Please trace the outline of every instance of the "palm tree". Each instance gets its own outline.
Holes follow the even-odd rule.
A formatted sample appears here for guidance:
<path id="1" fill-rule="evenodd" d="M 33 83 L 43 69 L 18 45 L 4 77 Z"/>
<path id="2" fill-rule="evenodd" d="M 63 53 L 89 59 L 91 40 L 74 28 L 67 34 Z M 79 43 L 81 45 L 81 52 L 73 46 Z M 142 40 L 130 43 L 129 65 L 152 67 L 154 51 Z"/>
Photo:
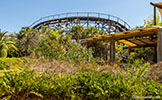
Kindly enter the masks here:
<path id="1" fill-rule="evenodd" d="M 42 32 L 38 32 L 38 30 L 35 30 L 31 28 L 27 27 L 22 27 L 22 28 L 19 33 L 19 34 L 16 35 L 17 39 L 18 48 L 19 48 L 22 53 L 23 54 L 19 56 L 27 56 L 31 53 L 28 51 L 29 47 L 31 47 L 32 46 L 39 41 L 39 37 L 41 33 Z"/>
<path id="2" fill-rule="evenodd" d="M 16 50 L 17 50 L 17 47 L 16 49 L 15 44 L 13 40 L 10 35 L 4 35 L 8 32 L 1 32 L 0 30 L 0 57 L 7 57 L 8 51 L 8 50 L 12 48 Z"/>

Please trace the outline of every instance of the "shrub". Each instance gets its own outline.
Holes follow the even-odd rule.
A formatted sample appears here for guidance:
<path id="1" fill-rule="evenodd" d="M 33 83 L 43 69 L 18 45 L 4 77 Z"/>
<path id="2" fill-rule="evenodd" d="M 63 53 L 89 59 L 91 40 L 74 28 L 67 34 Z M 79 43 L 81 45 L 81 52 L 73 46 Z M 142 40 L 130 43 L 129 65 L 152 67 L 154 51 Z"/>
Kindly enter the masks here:
<path id="1" fill-rule="evenodd" d="M 5 62 L 0 60 L 0 70 L 6 69 L 7 67 L 6 63 Z"/>
<path id="2" fill-rule="evenodd" d="M 75 99 L 92 100 L 96 100 L 100 99 L 104 100 L 111 99 L 132 99 L 133 97 L 142 96 L 162 96 L 162 85 L 151 80 L 144 79 L 139 77 L 138 80 L 134 80 L 134 78 L 124 77 L 120 75 L 113 75 L 105 73 L 89 72 L 79 73 L 71 75 L 65 74 L 61 74 L 41 73 L 37 73 L 32 70 L 23 70 L 25 71 L 17 72 L 5 72 L 3 76 L 1 77 L 0 78 L 0 98 L 3 99 L 13 99 L 22 100 L 35 96 L 43 98 L 53 97 L 57 99 Z"/>
<path id="3" fill-rule="evenodd" d="M 85 61 L 89 61 L 89 62 L 94 60 L 93 55 L 92 57 L 92 52 L 91 50 L 86 48 L 87 47 L 80 46 L 74 43 L 64 44 L 58 42 L 58 41 L 46 39 L 46 40 L 40 42 L 36 44 L 32 47 L 31 46 L 30 50 L 33 51 L 33 55 L 37 57 L 38 58 L 55 59 L 63 60 L 68 61 L 80 62 Z"/>
<path id="4" fill-rule="evenodd" d="M 30 61 L 30 59 L 26 58 L 0 58 L 1 66 L 5 66 L 4 69 L 14 69 L 14 70 L 18 69 L 18 70 L 22 69 L 22 66 L 26 63 Z"/>
<path id="5" fill-rule="evenodd" d="M 15 99 L 19 100 L 23 100 L 29 96 L 30 94 L 34 94 L 38 96 L 41 96 L 42 98 L 42 95 L 38 93 L 35 87 L 36 87 L 39 82 L 40 81 L 36 81 L 36 77 L 33 73 L 33 71 L 25 70 L 25 71 L 17 73 L 15 72 L 5 72 L 3 78 L 2 76 L 2 80 L 0 82 L 0 98 L 3 99 L 8 99 L 15 100 Z"/>

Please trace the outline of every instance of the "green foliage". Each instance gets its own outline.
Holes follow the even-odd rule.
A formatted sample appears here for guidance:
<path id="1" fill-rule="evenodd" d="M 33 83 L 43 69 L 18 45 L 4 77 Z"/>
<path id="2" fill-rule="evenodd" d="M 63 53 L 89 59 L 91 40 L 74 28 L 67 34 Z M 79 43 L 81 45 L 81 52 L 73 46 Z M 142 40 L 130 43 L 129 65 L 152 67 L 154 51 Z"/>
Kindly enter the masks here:
<path id="1" fill-rule="evenodd" d="M 110 99 L 132 99 L 132 97 L 151 96 L 155 97 L 158 96 L 162 96 L 162 89 L 161 91 L 162 86 L 161 84 L 151 80 L 146 79 L 142 78 L 146 75 L 145 74 L 150 67 L 149 63 L 143 64 L 141 67 L 142 61 L 143 60 L 135 60 L 133 64 L 128 63 L 128 65 L 126 68 L 126 72 L 121 73 L 113 75 L 107 73 L 93 72 L 85 72 L 85 71 L 77 73 L 69 74 L 62 74 L 56 73 L 54 74 L 50 73 L 46 73 L 34 72 L 33 70 L 11 71 L 4 72 L 6 71 L 4 71 L 2 76 L 0 76 L 0 98 L 21 99 L 26 99 L 35 96 L 43 98 L 48 98 L 52 97 L 56 99 L 73 99 L 96 100 L 101 99 L 105 100 Z M 12 63 L 14 60 L 14 62 L 18 61 L 18 59 L 7 59 L 6 57 L 6 60 L 2 59 L 2 61 L 6 61 Z M 27 59 L 21 58 L 23 59 L 19 59 L 20 61 L 25 62 L 29 59 Z M 85 67 L 85 68 L 90 66 L 88 65 L 83 67 Z M 94 64 L 93 67 L 95 67 Z M 129 62 L 131 61 L 130 59 Z"/>
<path id="2" fill-rule="evenodd" d="M 9 50 L 12 49 L 17 50 L 16 46 L 15 45 L 14 38 L 12 38 L 12 35 L 4 35 L 8 32 L 0 32 L 0 57 L 2 57 L 6 58 Z"/>
<path id="3" fill-rule="evenodd" d="M 38 58 L 44 56 L 46 58 L 52 58 L 57 59 L 64 56 L 65 52 L 64 53 L 65 49 L 62 44 L 61 46 L 57 41 L 45 40 L 46 41 L 41 41 L 40 43 L 33 45 L 35 46 L 31 49 L 35 51 L 34 52 L 37 58 L 38 56 Z"/>
<path id="4" fill-rule="evenodd" d="M 72 34 L 72 38 L 76 40 L 77 43 L 79 43 L 79 38 L 80 40 L 83 36 L 84 38 L 84 27 L 80 25 L 75 25 L 77 26 L 73 26 L 70 30 L 70 31 Z"/>
<path id="5" fill-rule="evenodd" d="M 6 69 L 7 67 L 6 62 L 0 60 L 0 70 Z"/>
<path id="6" fill-rule="evenodd" d="M 153 47 L 136 48 L 131 48 L 130 50 L 130 54 L 128 53 L 128 49 L 124 49 L 124 47 L 125 45 L 120 43 L 120 45 L 119 43 L 116 47 L 116 58 L 118 62 L 123 63 L 128 63 L 129 59 L 130 60 L 132 61 L 130 62 L 131 64 L 135 61 L 133 60 L 139 59 L 143 59 L 143 63 L 145 63 L 149 61 L 151 63 L 153 63 L 155 59 L 155 51 L 154 53 L 155 48 Z"/>
<path id="7" fill-rule="evenodd" d="M 57 42 L 59 38 L 59 34 L 57 32 L 53 31 L 51 33 L 50 31 L 49 38 L 52 40 L 56 40 Z"/>
<path id="8" fill-rule="evenodd" d="M 88 61 L 89 62 L 94 61 L 93 55 L 92 54 L 92 50 L 88 49 L 85 47 L 75 42 L 76 38 L 74 38 L 73 34 L 64 35 L 66 34 L 64 30 L 55 29 L 51 30 L 50 30 L 46 27 L 43 26 L 39 34 L 41 34 L 37 37 L 40 38 L 32 44 L 28 50 L 28 52 L 31 52 L 33 56 L 36 56 L 36 58 L 55 59 L 63 60 L 67 61 L 82 62 Z M 76 26 L 74 27 L 79 27 L 79 29 L 80 29 L 80 26 Z M 81 30 L 76 30 L 78 31 L 76 32 L 80 31 Z M 31 32 L 33 31 L 35 30 L 31 30 Z M 25 32 L 24 30 L 23 33 Z M 35 33 L 30 33 L 33 34 Z M 30 30 L 29 28 L 28 30 Z M 45 34 L 42 34 L 43 33 Z"/>
<path id="9" fill-rule="evenodd" d="M 154 25 L 154 15 L 149 16 L 147 19 L 144 19 L 144 27 L 149 27 Z M 157 15 L 156 19 L 156 23 L 158 23 L 155 25 L 160 26 L 162 25 L 162 23 L 160 21 L 160 16 L 157 12 L 156 17 Z"/>
<path id="10" fill-rule="evenodd" d="M 68 61 L 82 62 L 83 61 L 91 61 L 93 60 L 92 51 L 91 51 L 88 49 L 82 46 L 80 46 L 72 42 L 68 43 L 70 44 L 66 44 L 65 41 L 63 45 L 63 43 L 59 43 L 59 41 L 53 41 L 48 39 L 43 41 L 42 41 L 34 45 L 31 49 L 32 52 L 33 50 L 33 54 L 38 58 L 54 59 L 58 59 Z"/>
<path id="11" fill-rule="evenodd" d="M 40 44 L 44 43 L 41 41 L 55 41 L 61 45 L 67 45 L 70 47 L 78 46 L 75 48 L 80 48 L 82 47 L 83 53 L 84 54 L 85 52 L 91 52 L 89 51 L 85 51 L 85 47 L 80 46 L 86 44 L 82 44 L 80 40 L 84 38 L 95 37 L 107 34 L 105 32 L 93 27 L 84 28 L 84 27 L 80 25 L 75 25 L 77 26 L 72 26 L 72 28 L 67 31 L 60 29 L 49 29 L 48 27 L 42 26 L 42 28 L 38 31 L 39 30 L 34 30 L 27 27 L 23 27 L 19 34 L 16 33 L 17 41 L 17 45 L 19 49 L 20 50 L 16 52 L 10 51 L 11 53 L 12 54 L 19 57 L 23 56 L 27 56 L 31 54 L 31 47 L 35 45 L 34 44 Z M 107 60 L 107 53 L 106 55 L 104 54 L 108 52 L 108 43 L 107 43 L 103 41 L 99 41 L 101 42 L 89 43 L 87 47 L 92 49 L 94 58 L 95 57 L 100 57 L 106 60 Z M 73 51 L 72 50 L 69 54 L 71 55 Z M 35 50 L 37 51 L 41 52 L 43 51 Z M 42 55 L 45 56 L 50 56 L 48 55 Z M 91 53 L 89 53 L 90 56 Z M 80 54 L 79 57 L 81 57 Z M 60 55 L 62 55 L 61 53 Z M 52 54 L 51 56 L 53 56 Z M 91 58 L 92 56 L 91 57 L 88 58 Z M 67 55 L 67 52 L 66 53 Z M 78 57 L 78 54 L 77 55 Z"/>
<path id="12" fill-rule="evenodd" d="M 137 81 L 139 78 L 143 78 L 146 74 L 148 71 L 150 67 L 150 63 L 148 63 L 148 62 L 143 64 L 143 59 L 139 60 L 141 59 L 134 60 L 133 63 L 131 63 L 132 59 L 133 58 L 129 58 L 128 63 L 126 67 L 126 74 L 123 75 L 126 75 L 127 78 L 132 79 L 132 83 L 133 81 Z"/>
<path id="13" fill-rule="evenodd" d="M 24 63 L 29 63 L 27 62 L 31 60 L 27 58 L 0 58 L 0 70 L 6 69 L 4 70 L 11 70 L 9 69 L 13 70 L 18 71 L 22 70 L 22 67 L 26 64 Z"/>
<path id="14" fill-rule="evenodd" d="M 156 81 L 146 79 L 144 78 L 147 74 L 149 71 L 150 67 L 150 63 L 147 63 L 149 62 L 143 64 L 143 59 L 139 60 L 138 58 L 138 60 L 134 60 L 133 63 L 130 64 L 132 58 L 129 58 L 128 63 L 126 67 L 126 73 L 120 73 L 120 75 L 124 77 L 126 81 L 125 84 L 126 84 L 128 88 L 129 87 L 133 89 L 133 91 L 139 91 L 134 93 L 136 94 L 133 94 L 133 97 L 139 97 L 144 96 L 153 97 L 157 97 L 155 96 L 160 97 L 162 94 L 162 88 L 161 90 L 162 84 L 158 83 L 154 82 Z M 131 57 L 133 57 L 132 55 Z"/>
<path id="15" fill-rule="evenodd" d="M 57 99 L 76 99 L 93 100 L 104 99 L 102 100 L 113 99 L 132 99 L 133 96 L 162 96 L 162 85 L 151 80 L 148 80 L 138 77 L 138 80 L 133 78 L 129 76 L 113 75 L 105 73 L 90 72 L 78 73 L 73 75 L 63 74 L 38 73 L 33 72 L 33 70 L 23 70 L 25 71 L 17 72 L 5 72 L 5 74 L 1 77 L 0 86 L 0 98 L 21 99 L 26 99 L 33 95 L 43 98 L 53 97 Z"/>
<path id="16" fill-rule="evenodd" d="M 126 63 L 128 60 L 128 49 L 124 49 L 124 47 L 125 45 L 121 43 L 117 44 L 115 48 L 116 50 L 116 58 L 117 62 L 124 63 Z"/>
<path id="17" fill-rule="evenodd" d="M 5 72 L 3 77 L 1 81 L 0 82 L 0 95 L 1 99 L 12 99 L 23 100 L 27 97 L 32 94 L 39 96 L 43 97 L 42 96 L 42 95 L 37 92 L 37 90 L 35 90 L 36 85 L 37 87 L 38 82 L 36 81 L 36 77 L 33 72 L 34 71 L 26 70 L 23 72 L 18 73 L 12 72 Z"/>
<path id="18" fill-rule="evenodd" d="M 6 58 L 7 56 L 7 49 L 2 49 L 0 53 L 2 55 L 0 56 Z"/>
<path id="19" fill-rule="evenodd" d="M 15 37 L 14 35 L 5 36 L 6 32 L 0 32 L 0 55 L 4 58 L 0 58 L 0 99 L 23 100 L 28 99 L 32 99 L 29 97 L 46 98 L 53 97 L 54 99 L 83 100 L 99 100 L 97 99 L 107 100 L 116 99 L 120 100 L 132 99 L 132 97 L 140 96 L 162 96 L 162 84 L 156 82 L 152 80 L 144 78 L 151 64 L 144 62 L 152 60 L 153 48 L 149 48 L 133 49 L 133 51 L 128 58 L 128 50 L 124 49 L 124 45 L 119 43 L 116 48 L 117 50 L 116 57 L 118 62 L 127 63 L 127 64 L 124 70 L 119 70 L 122 72 L 113 74 L 103 73 L 111 70 L 104 66 L 86 64 L 79 67 L 74 68 L 73 63 L 70 68 L 65 68 L 67 63 L 70 62 L 75 62 L 79 63 L 86 62 L 92 62 L 96 60 L 94 57 L 98 58 L 99 57 L 102 59 L 107 60 L 108 46 L 109 44 L 104 41 L 100 41 L 86 44 L 87 48 L 84 45 L 80 40 L 85 38 L 101 36 L 106 34 L 105 32 L 97 29 L 93 27 L 84 28 L 83 26 L 77 25 L 71 28 L 67 33 L 65 30 L 57 29 L 50 29 L 43 26 L 40 31 L 31 29 L 27 27 L 23 27 L 19 34 L 15 33 Z M 34 59 L 20 58 L 7 58 L 6 59 L 8 52 L 10 56 L 27 56 L 32 53 L 34 57 L 42 59 L 58 60 L 62 60 L 67 61 L 66 65 L 60 65 L 62 69 L 58 71 L 53 70 L 51 71 L 56 73 L 40 72 L 36 72 L 33 70 L 27 69 L 23 69 L 25 66 L 25 64 Z M 152 16 L 143 22 L 145 22 L 144 26 L 138 27 L 136 28 L 141 28 L 150 26 L 154 25 L 153 24 Z M 57 73 L 63 70 L 68 70 L 72 70 L 68 73 L 65 74 Z M 158 25 L 162 25 L 159 22 L 159 15 L 157 21 Z M 18 49 L 19 50 L 15 52 L 17 49 L 15 45 L 15 39 Z M 57 64 L 54 64 L 55 67 L 58 68 Z M 136 59 L 142 59 L 140 60 L 134 60 Z"/>

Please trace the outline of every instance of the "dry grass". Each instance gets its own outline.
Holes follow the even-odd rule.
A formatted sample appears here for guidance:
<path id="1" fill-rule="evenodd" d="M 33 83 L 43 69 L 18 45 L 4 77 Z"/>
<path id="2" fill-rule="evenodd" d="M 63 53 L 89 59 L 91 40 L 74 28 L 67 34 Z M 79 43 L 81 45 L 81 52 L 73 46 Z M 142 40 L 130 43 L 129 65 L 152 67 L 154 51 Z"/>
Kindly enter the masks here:
<path id="1" fill-rule="evenodd" d="M 106 64 L 101 65 L 94 63 L 74 63 L 62 61 L 54 60 L 50 61 L 34 60 L 32 61 L 34 62 L 28 63 L 24 66 L 26 67 L 30 67 L 39 72 L 43 72 L 58 73 L 70 74 L 74 74 L 78 72 L 92 72 L 94 71 L 99 72 L 103 72 L 112 74 L 116 74 L 121 70 L 123 69 L 117 67 Z"/>
<path id="2" fill-rule="evenodd" d="M 123 65 L 121 66 L 118 64 L 117 66 L 113 66 L 108 64 L 102 64 L 102 65 L 94 63 L 74 63 L 62 61 L 54 60 L 50 61 L 36 60 L 33 59 L 33 61 L 29 63 L 26 63 L 25 67 L 30 67 L 39 72 L 44 72 L 57 73 L 70 74 L 74 74 L 78 72 L 92 72 L 94 71 L 98 72 L 103 73 L 103 72 L 113 74 L 119 74 L 117 73 L 122 72 L 123 75 L 126 74 L 124 69 Z M 146 78 L 152 79 L 157 82 L 162 83 L 162 62 L 155 64 L 151 66 L 149 70 L 146 74 Z M 118 67 L 119 66 L 121 67 Z"/>
<path id="3" fill-rule="evenodd" d="M 147 77 L 154 80 L 155 81 L 160 82 L 158 83 L 162 83 L 162 62 L 159 62 L 159 63 L 152 65 L 149 72 L 148 71 Z"/>

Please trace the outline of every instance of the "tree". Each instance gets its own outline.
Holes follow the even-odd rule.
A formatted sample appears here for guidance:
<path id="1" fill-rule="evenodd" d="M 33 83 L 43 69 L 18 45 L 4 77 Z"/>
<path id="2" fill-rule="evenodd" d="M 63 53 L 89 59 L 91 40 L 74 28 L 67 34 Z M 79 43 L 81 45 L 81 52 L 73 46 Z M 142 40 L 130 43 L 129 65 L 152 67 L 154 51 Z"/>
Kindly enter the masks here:
<path id="1" fill-rule="evenodd" d="M 41 34 L 45 34 L 44 33 L 37 31 L 39 30 L 34 30 L 33 28 L 27 27 L 22 27 L 22 28 L 19 33 L 16 34 L 16 39 L 17 37 L 16 44 L 19 50 L 16 54 L 15 56 L 19 56 L 20 57 L 25 56 L 29 56 L 31 52 L 30 53 L 28 49 L 39 41 L 39 38 Z"/>
<path id="2" fill-rule="evenodd" d="M 8 51 L 9 49 L 14 48 L 12 49 L 17 50 L 16 45 L 15 47 L 15 43 L 12 38 L 11 35 L 4 35 L 8 32 L 0 32 L 0 57 L 7 57 Z"/>
<path id="3" fill-rule="evenodd" d="M 79 40 L 83 38 L 82 37 L 84 34 L 84 27 L 80 25 L 75 25 L 77 26 L 71 26 L 73 27 L 69 30 L 72 35 L 72 39 L 76 40 L 77 43 L 79 43 Z"/>

